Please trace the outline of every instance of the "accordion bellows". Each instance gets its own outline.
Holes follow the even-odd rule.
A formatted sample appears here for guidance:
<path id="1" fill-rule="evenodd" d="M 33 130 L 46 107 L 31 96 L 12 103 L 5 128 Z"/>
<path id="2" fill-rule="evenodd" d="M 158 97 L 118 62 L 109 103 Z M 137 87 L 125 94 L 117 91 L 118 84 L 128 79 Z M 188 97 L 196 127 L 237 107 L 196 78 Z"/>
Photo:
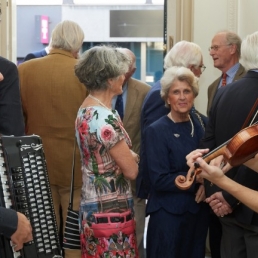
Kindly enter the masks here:
<path id="1" fill-rule="evenodd" d="M 80 241 L 79 226 L 79 222 L 78 220 L 79 216 L 79 212 L 77 211 L 75 211 L 70 208 L 68 208 L 66 221 L 64 235 L 63 244 L 63 248 L 66 249 L 80 249 Z"/>

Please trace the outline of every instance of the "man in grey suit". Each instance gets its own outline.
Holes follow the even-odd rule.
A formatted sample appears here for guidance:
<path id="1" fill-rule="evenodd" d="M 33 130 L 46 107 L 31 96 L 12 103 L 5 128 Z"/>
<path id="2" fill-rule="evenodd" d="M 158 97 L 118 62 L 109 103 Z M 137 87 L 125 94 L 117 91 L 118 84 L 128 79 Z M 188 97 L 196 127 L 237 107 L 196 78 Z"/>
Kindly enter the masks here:
<path id="1" fill-rule="evenodd" d="M 128 134 L 132 142 L 132 150 L 139 155 L 140 151 L 140 138 L 141 134 L 140 127 L 140 120 L 141 110 L 144 99 L 151 87 L 147 84 L 142 82 L 131 77 L 134 73 L 136 69 L 136 58 L 134 54 L 131 50 L 124 48 L 118 48 L 118 50 L 129 56 L 131 60 L 131 64 L 128 71 L 125 76 L 123 87 L 122 102 L 123 100 L 123 113 L 121 117 L 124 127 Z M 132 191 L 134 201 L 134 205 L 136 225 L 136 234 L 139 253 L 140 258 L 145 258 L 143 242 L 144 240 L 145 216 L 145 210 L 146 204 L 145 199 L 141 199 L 136 197 L 136 184 L 135 180 L 131 181 Z M 112 105 L 115 109 L 118 96 L 113 99 Z"/>
<path id="2" fill-rule="evenodd" d="M 244 67 L 239 63 L 241 52 L 241 39 L 236 33 L 228 31 L 221 31 L 216 34 L 213 38 L 209 50 L 214 62 L 214 67 L 222 71 L 222 75 L 213 82 L 208 88 L 208 98 L 207 113 L 208 117 L 212 104 L 213 100 L 215 96 L 220 89 L 228 84 L 237 80 L 244 76 L 246 72 Z M 221 240 L 222 232 L 221 224 L 217 216 L 211 211 L 210 219 L 209 232 L 209 239 L 211 254 L 212 258 L 221 258 L 220 249 L 220 244 Z M 205 181 L 205 186 L 206 196 L 211 192 L 210 190 L 212 187 L 209 181 Z M 231 207 L 225 203 L 225 207 L 227 208 L 229 212 L 232 212 Z M 225 77 L 223 81 L 223 73 Z M 213 203 L 210 203 L 211 208 Z"/>
<path id="3" fill-rule="evenodd" d="M 226 74 L 226 84 L 228 84 L 239 79 L 244 76 L 246 72 L 243 66 L 239 62 L 240 57 L 241 39 L 236 33 L 228 31 L 223 31 L 216 33 L 212 40 L 211 47 L 209 48 L 210 54 L 214 62 L 214 67 L 222 71 L 222 74 Z M 218 89 L 222 86 L 222 76 L 218 77 L 208 88 L 208 97 L 207 114 L 208 116 L 214 98 L 216 94 Z"/>

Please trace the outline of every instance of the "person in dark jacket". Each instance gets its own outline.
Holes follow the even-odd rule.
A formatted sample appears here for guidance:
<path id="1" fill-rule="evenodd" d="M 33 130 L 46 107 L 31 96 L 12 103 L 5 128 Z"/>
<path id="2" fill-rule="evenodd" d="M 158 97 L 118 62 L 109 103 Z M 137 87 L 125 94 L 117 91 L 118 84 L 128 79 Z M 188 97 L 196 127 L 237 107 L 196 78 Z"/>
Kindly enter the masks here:
<path id="1" fill-rule="evenodd" d="M 24 135 L 24 126 L 20 96 L 19 87 L 19 81 L 17 68 L 15 64 L 4 58 L 0 57 L 0 127 L 0 135 L 12 135 L 19 136 Z M 17 212 L 14 210 L 5 208 L 3 203 L 0 201 L 0 233 L 2 236 L 0 240 L 1 250 L 2 250 L 8 247 L 4 246 L 7 242 L 5 238 L 11 239 L 15 251 L 20 250 L 23 246 L 23 244 L 27 242 L 32 240 L 32 229 L 29 220 L 21 213 Z M 1 171 L 0 178 L 2 176 Z"/>

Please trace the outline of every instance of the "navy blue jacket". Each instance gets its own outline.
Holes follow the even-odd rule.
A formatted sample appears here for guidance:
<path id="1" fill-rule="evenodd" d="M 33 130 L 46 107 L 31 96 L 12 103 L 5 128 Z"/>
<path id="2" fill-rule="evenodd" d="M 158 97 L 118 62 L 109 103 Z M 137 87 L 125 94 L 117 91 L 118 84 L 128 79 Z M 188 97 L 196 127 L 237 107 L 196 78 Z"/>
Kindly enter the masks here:
<path id="1" fill-rule="evenodd" d="M 194 214 L 198 212 L 201 206 L 195 201 L 195 194 L 200 185 L 194 182 L 188 190 L 180 190 L 175 184 L 176 177 L 180 175 L 186 176 L 189 169 L 186 163 L 185 156 L 198 147 L 204 134 L 205 127 L 207 120 L 205 117 L 200 115 L 202 121 L 200 121 L 196 114 L 191 113 L 190 115 L 193 124 L 194 132 L 193 138 L 190 133 L 192 129 L 190 122 L 175 123 L 169 118 L 166 115 L 150 125 L 145 131 L 145 151 L 147 159 L 146 160 L 148 175 L 148 179 L 150 183 L 148 200 L 146 209 L 147 215 L 162 208 L 171 213 L 178 214 L 182 214 L 188 211 Z"/>
<path id="2" fill-rule="evenodd" d="M 145 98 L 142 106 L 141 117 L 141 137 L 140 158 L 141 156 L 139 167 L 139 172 L 136 180 L 136 184 L 137 196 L 140 198 L 147 199 L 149 194 L 150 182 L 149 183 L 148 171 L 146 162 L 147 162 L 146 156 L 144 148 L 144 137 L 145 131 L 149 125 L 156 121 L 163 116 L 168 114 L 171 110 L 165 106 L 165 101 L 161 98 L 160 94 L 161 86 L 160 81 L 157 81 L 148 93 Z M 207 118 L 202 115 L 201 116 L 205 123 L 207 122 Z M 197 112 L 193 106 L 191 112 L 193 113 Z"/>
<path id="3" fill-rule="evenodd" d="M 27 61 L 31 59 L 42 57 L 46 56 L 47 54 L 46 50 L 44 49 L 42 49 L 42 50 L 34 52 L 27 54 L 23 61 Z"/>

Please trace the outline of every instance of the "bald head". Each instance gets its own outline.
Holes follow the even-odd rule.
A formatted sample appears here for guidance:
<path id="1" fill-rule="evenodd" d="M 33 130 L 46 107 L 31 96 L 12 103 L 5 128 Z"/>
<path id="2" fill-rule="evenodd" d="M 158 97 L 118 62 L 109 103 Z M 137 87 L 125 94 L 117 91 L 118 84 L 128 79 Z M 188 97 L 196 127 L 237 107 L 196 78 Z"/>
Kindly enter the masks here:
<path id="1" fill-rule="evenodd" d="M 241 50 L 240 52 L 241 44 L 241 39 L 236 33 L 229 31 L 222 31 L 215 34 L 215 35 L 212 40 L 210 49 L 210 55 L 212 58 L 214 62 L 214 67 L 218 68 L 220 70 L 224 73 L 225 73 L 239 61 Z"/>
<path id="2" fill-rule="evenodd" d="M 117 48 L 117 50 L 118 50 L 124 54 L 129 57 L 130 61 L 129 69 L 127 73 L 126 72 L 125 77 L 124 84 L 128 81 L 128 80 L 134 73 L 136 69 L 136 59 L 135 55 L 130 49 L 124 48 Z"/>

